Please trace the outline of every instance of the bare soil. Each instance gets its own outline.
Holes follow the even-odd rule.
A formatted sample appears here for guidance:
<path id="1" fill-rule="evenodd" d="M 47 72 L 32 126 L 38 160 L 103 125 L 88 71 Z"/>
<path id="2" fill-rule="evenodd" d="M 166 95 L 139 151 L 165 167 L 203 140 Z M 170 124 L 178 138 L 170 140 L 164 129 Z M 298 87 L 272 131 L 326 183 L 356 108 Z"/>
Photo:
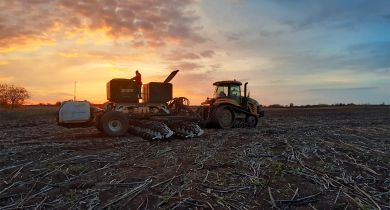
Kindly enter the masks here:
<path id="1" fill-rule="evenodd" d="M 227 130 L 207 129 L 201 138 L 187 139 L 174 139 L 167 141 L 150 141 L 129 134 L 125 137 L 115 138 L 106 137 L 94 128 L 66 129 L 55 125 L 55 108 L 41 108 L 31 107 L 9 112 L 0 109 L 0 209 L 12 209 L 19 208 L 42 209 L 52 208 L 65 209 L 257 209 L 390 209 L 390 108 L 386 106 L 376 107 L 355 107 L 300 109 L 266 109 L 266 116 L 256 129 L 237 129 Z"/>

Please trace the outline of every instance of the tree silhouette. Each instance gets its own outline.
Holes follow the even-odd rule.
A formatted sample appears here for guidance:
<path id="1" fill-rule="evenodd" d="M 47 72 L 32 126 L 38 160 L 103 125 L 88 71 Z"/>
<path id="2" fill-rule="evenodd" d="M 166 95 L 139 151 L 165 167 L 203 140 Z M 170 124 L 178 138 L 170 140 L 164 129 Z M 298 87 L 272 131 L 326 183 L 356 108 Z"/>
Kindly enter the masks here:
<path id="1" fill-rule="evenodd" d="M 0 84 L 0 105 L 10 105 L 12 108 L 18 105 L 22 105 L 25 101 L 26 99 L 30 98 L 30 95 L 28 91 L 23 87 L 16 86 L 12 85 L 4 84 Z"/>

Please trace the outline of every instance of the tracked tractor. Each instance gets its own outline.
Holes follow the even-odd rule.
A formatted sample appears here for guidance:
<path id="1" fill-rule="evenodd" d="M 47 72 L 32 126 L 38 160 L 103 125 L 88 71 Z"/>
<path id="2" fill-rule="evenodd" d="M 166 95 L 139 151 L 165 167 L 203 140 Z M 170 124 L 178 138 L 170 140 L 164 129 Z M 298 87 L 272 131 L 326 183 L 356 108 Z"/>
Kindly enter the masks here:
<path id="1" fill-rule="evenodd" d="M 264 116 L 264 111 L 262 111 L 259 103 L 255 100 L 249 97 L 247 89 L 248 81 L 244 85 L 243 95 L 241 89 L 242 83 L 235 80 L 230 81 L 219 81 L 214 83 L 215 89 L 213 98 L 207 98 L 197 110 L 198 115 L 201 117 L 203 122 L 208 126 L 217 127 L 225 129 L 236 127 L 256 127 L 258 123 L 259 118 Z"/>

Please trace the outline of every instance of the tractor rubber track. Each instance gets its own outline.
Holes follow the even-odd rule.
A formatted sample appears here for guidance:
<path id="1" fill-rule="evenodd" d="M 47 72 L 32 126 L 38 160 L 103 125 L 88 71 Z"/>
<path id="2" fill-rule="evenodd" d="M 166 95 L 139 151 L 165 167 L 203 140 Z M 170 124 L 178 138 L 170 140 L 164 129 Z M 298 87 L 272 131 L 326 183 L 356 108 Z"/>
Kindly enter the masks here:
<path id="1" fill-rule="evenodd" d="M 245 119 L 236 119 L 234 125 L 231 127 L 236 128 L 254 128 L 252 127 L 247 123 Z M 248 116 L 252 116 L 256 117 L 256 116 L 249 112 L 239 108 L 232 106 L 228 106 L 236 113 L 243 113 L 247 115 Z"/>
<path id="2" fill-rule="evenodd" d="M 252 128 L 246 121 L 245 123 L 245 119 L 239 119 L 238 121 L 237 119 L 232 127 L 235 128 Z"/>

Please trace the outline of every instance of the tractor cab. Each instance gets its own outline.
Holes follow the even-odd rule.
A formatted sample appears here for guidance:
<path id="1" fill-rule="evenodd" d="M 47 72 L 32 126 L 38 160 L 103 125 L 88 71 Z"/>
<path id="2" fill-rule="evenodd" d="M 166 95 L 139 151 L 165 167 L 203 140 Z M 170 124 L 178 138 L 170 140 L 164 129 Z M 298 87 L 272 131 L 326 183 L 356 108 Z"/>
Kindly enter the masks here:
<path id="1" fill-rule="evenodd" d="M 213 98 L 208 98 L 200 104 L 203 105 L 197 110 L 197 114 L 204 120 L 206 125 L 214 126 L 226 129 L 231 127 L 240 125 L 252 127 L 256 127 L 259 117 L 264 117 L 264 112 L 260 108 L 260 104 L 256 100 L 249 97 L 247 93 L 247 86 L 248 82 L 245 82 L 243 92 L 241 92 L 242 83 L 235 80 L 228 80 L 224 81 L 220 81 L 213 83 L 215 87 Z"/>
<path id="2" fill-rule="evenodd" d="M 241 88 L 242 83 L 238 81 L 234 80 L 232 81 L 222 81 L 216 82 L 213 84 L 215 87 L 214 98 L 229 98 L 235 100 L 238 104 L 242 104 Z"/>

